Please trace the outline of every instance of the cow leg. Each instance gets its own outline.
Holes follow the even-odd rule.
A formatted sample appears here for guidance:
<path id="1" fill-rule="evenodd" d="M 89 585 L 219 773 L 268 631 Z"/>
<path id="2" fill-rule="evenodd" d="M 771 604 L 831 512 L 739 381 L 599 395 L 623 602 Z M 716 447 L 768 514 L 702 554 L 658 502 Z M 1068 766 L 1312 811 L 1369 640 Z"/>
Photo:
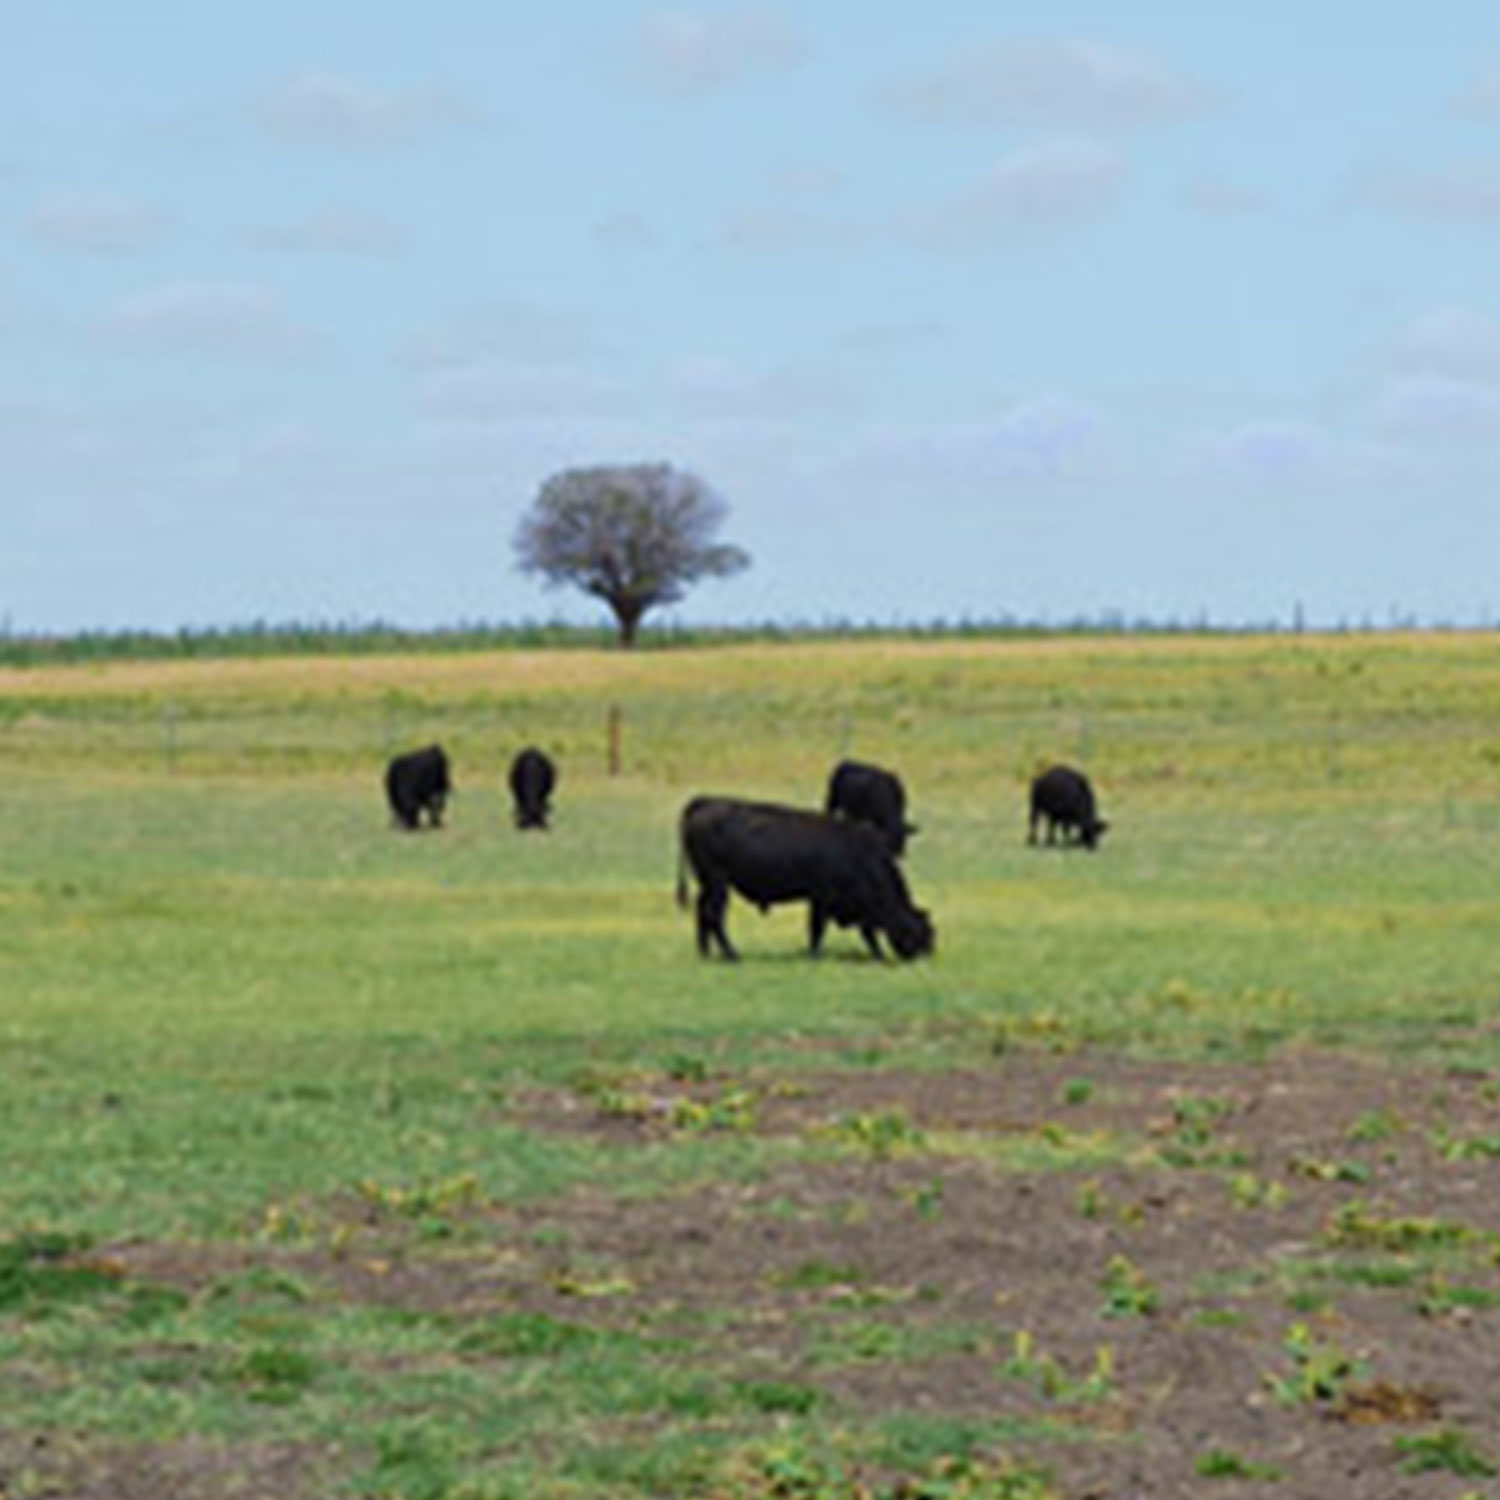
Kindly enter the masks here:
<path id="1" fill-rule="evenodd" d="M 865 943 L 872 957 L 877 960 L 884 961 L 885 956 L 880 944 L 877 931 L 873 926 L 861 925 L 860 930 Z"/>
<path id="2" fill-rule="evenodd" d="M 814 956 L 819 956 L 828 920 L 828 912 L 819 902 L 813 900 L 809 907 L 809 953 Z"/>
<path id="3" fill-rule="evenodd" d="M 702 885 L 699 892 L 697 906 L 697 935 L 700 954 L 706 957 L 710 955 L 710 942 L 716 942 L 724 958 L 733 961 L 739 957 L 728 937 L 724 922 L 729 893 L 726 886 Z"/>

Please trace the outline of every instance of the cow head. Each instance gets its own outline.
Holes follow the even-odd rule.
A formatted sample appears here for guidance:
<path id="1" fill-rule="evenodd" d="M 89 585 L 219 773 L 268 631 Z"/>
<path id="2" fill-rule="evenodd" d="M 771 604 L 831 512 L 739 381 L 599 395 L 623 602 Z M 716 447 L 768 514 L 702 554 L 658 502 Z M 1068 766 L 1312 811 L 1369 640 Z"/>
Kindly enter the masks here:
<path id="1" fill-rule="evenodd" d="M 935 929 L 928 913 L 923 909 L 909 905 L 885 924 L 885 931 L 894 950 L 900 959 L 907 960 L 931 954 L 935 947 Z"/>
<path id="2" fill-rule="evenodd" d="M 1096 818 L 1083 824 L 1081 834 L 1083 843 L 1090 849 L 1096 848 L 1100 839 L 1109 827 L 1108 821 Z"/>

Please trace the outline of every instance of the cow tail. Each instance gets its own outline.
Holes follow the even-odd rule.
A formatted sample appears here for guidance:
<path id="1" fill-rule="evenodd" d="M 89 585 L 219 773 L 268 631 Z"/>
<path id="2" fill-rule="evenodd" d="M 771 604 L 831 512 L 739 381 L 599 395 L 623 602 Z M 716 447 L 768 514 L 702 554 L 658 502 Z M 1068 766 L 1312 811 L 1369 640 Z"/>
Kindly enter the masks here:
<path id="1" fill-rule="evenodd" d="M 689 903 L 689 895 L 686 871 L 686 853 L 683 844 L 679 840 L 676 893 L 676 898 L 679 908 L 686 909 Z"/>

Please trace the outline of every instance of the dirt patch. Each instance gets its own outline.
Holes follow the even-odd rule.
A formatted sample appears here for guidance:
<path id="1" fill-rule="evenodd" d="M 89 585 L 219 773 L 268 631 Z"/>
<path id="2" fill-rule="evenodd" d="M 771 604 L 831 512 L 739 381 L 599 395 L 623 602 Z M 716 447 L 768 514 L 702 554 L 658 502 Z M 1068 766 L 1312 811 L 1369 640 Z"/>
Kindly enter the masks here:
<path id="1" fill-rule="evenodd" d="M 136 1244 L 109 1249 L 131 1273 L 199 1293 L 212 1281 L 257 1270 L 296 1276 L 325 1305 L 398 1308 L 473 1330 L 531 1317 L 536 1328 L 647 1337 L 673 1345 L 704 1380 L 757 1391 L 767 1412 L 786 1409 L 840 1426 L 938 1418 L 992 1434 L 1016 1461 L 1046 1465 L 1072 1500 L 1272 1493 L 1280 1500 L 1455 1498 L 1500 1466 L 1500 1086 L 1486 1075 L 1400 1070 L 1342 1056 L 1295 1051 L 1260 1064 L 1135 1062 L 1098 1054 L 1010 1053 L 963 1071 L 809 1068 L 631 1077 L 515 1096 L 506 1123 L 587 1138 L 624 1156 L 690 1136 L 740 1137 L 767 1145 L 766 1162 L 745 1178 L 649 1194 L 613 1192 L 607 1171 L 590 1187 L 532 1207 L 455 1200 L 443 1208 L 455 1235 L 434 1243 L 381 1201 L 330 1205 L 338 1247 L 256 1246 L 226 1252 Z M 220 1451 L 186 1444 L 149 1462 L 179 1466 L 165 1489 L 119 1471 L 111 1496 L 261 1493 L 219 1484 Z M 259 1454 L 268 1486 L 287 1455 Z M 501 1380 L 512 1350 L 485 1346 Z M 29 1473 L 46 1472 L 47 1455 L 26 1454 Z M 0 1480 L 16 1455 L 0 1443 Z"/>

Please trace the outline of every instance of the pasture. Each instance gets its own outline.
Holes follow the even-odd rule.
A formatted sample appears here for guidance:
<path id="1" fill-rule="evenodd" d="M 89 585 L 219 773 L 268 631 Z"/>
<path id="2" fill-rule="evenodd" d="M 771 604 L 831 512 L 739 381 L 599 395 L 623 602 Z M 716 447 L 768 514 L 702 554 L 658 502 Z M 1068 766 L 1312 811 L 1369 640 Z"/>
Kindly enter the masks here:
<path id="1" fill-rule="evenodd" d="M 1478 1496 L 1500 1464 L 1500 1028 L 1500 657 L 1489 635 L 798 640 L 633 653 L 530 650 L 0 668 L 0 1495 L 91 1497 L 720 1497 L 724 1500 L 1080 1500 L 1084 1496 Z M 932 961 L 878 965 L 836 930 L 818 962 L 804 957 L 804 913 L 729 907 L 741 965 L 702 962 L 675 899 L 677 810 L 698 791 L 818 803 L 832 763 L 846 753 L 899 769 L 917 825 L 904 868 L 939 932 Z M 1051 759 L 1085 767 L 1112 827 L 1097 854 L 1026 847 L 1025 785 Z M 438 739 L 459 787 L 441 832 L 393 832 L 379 783 L 387 756 Z M 504 782 L 509 756 L 534 742 L 561 768 L 550 834 L 515 832 Z"/>

